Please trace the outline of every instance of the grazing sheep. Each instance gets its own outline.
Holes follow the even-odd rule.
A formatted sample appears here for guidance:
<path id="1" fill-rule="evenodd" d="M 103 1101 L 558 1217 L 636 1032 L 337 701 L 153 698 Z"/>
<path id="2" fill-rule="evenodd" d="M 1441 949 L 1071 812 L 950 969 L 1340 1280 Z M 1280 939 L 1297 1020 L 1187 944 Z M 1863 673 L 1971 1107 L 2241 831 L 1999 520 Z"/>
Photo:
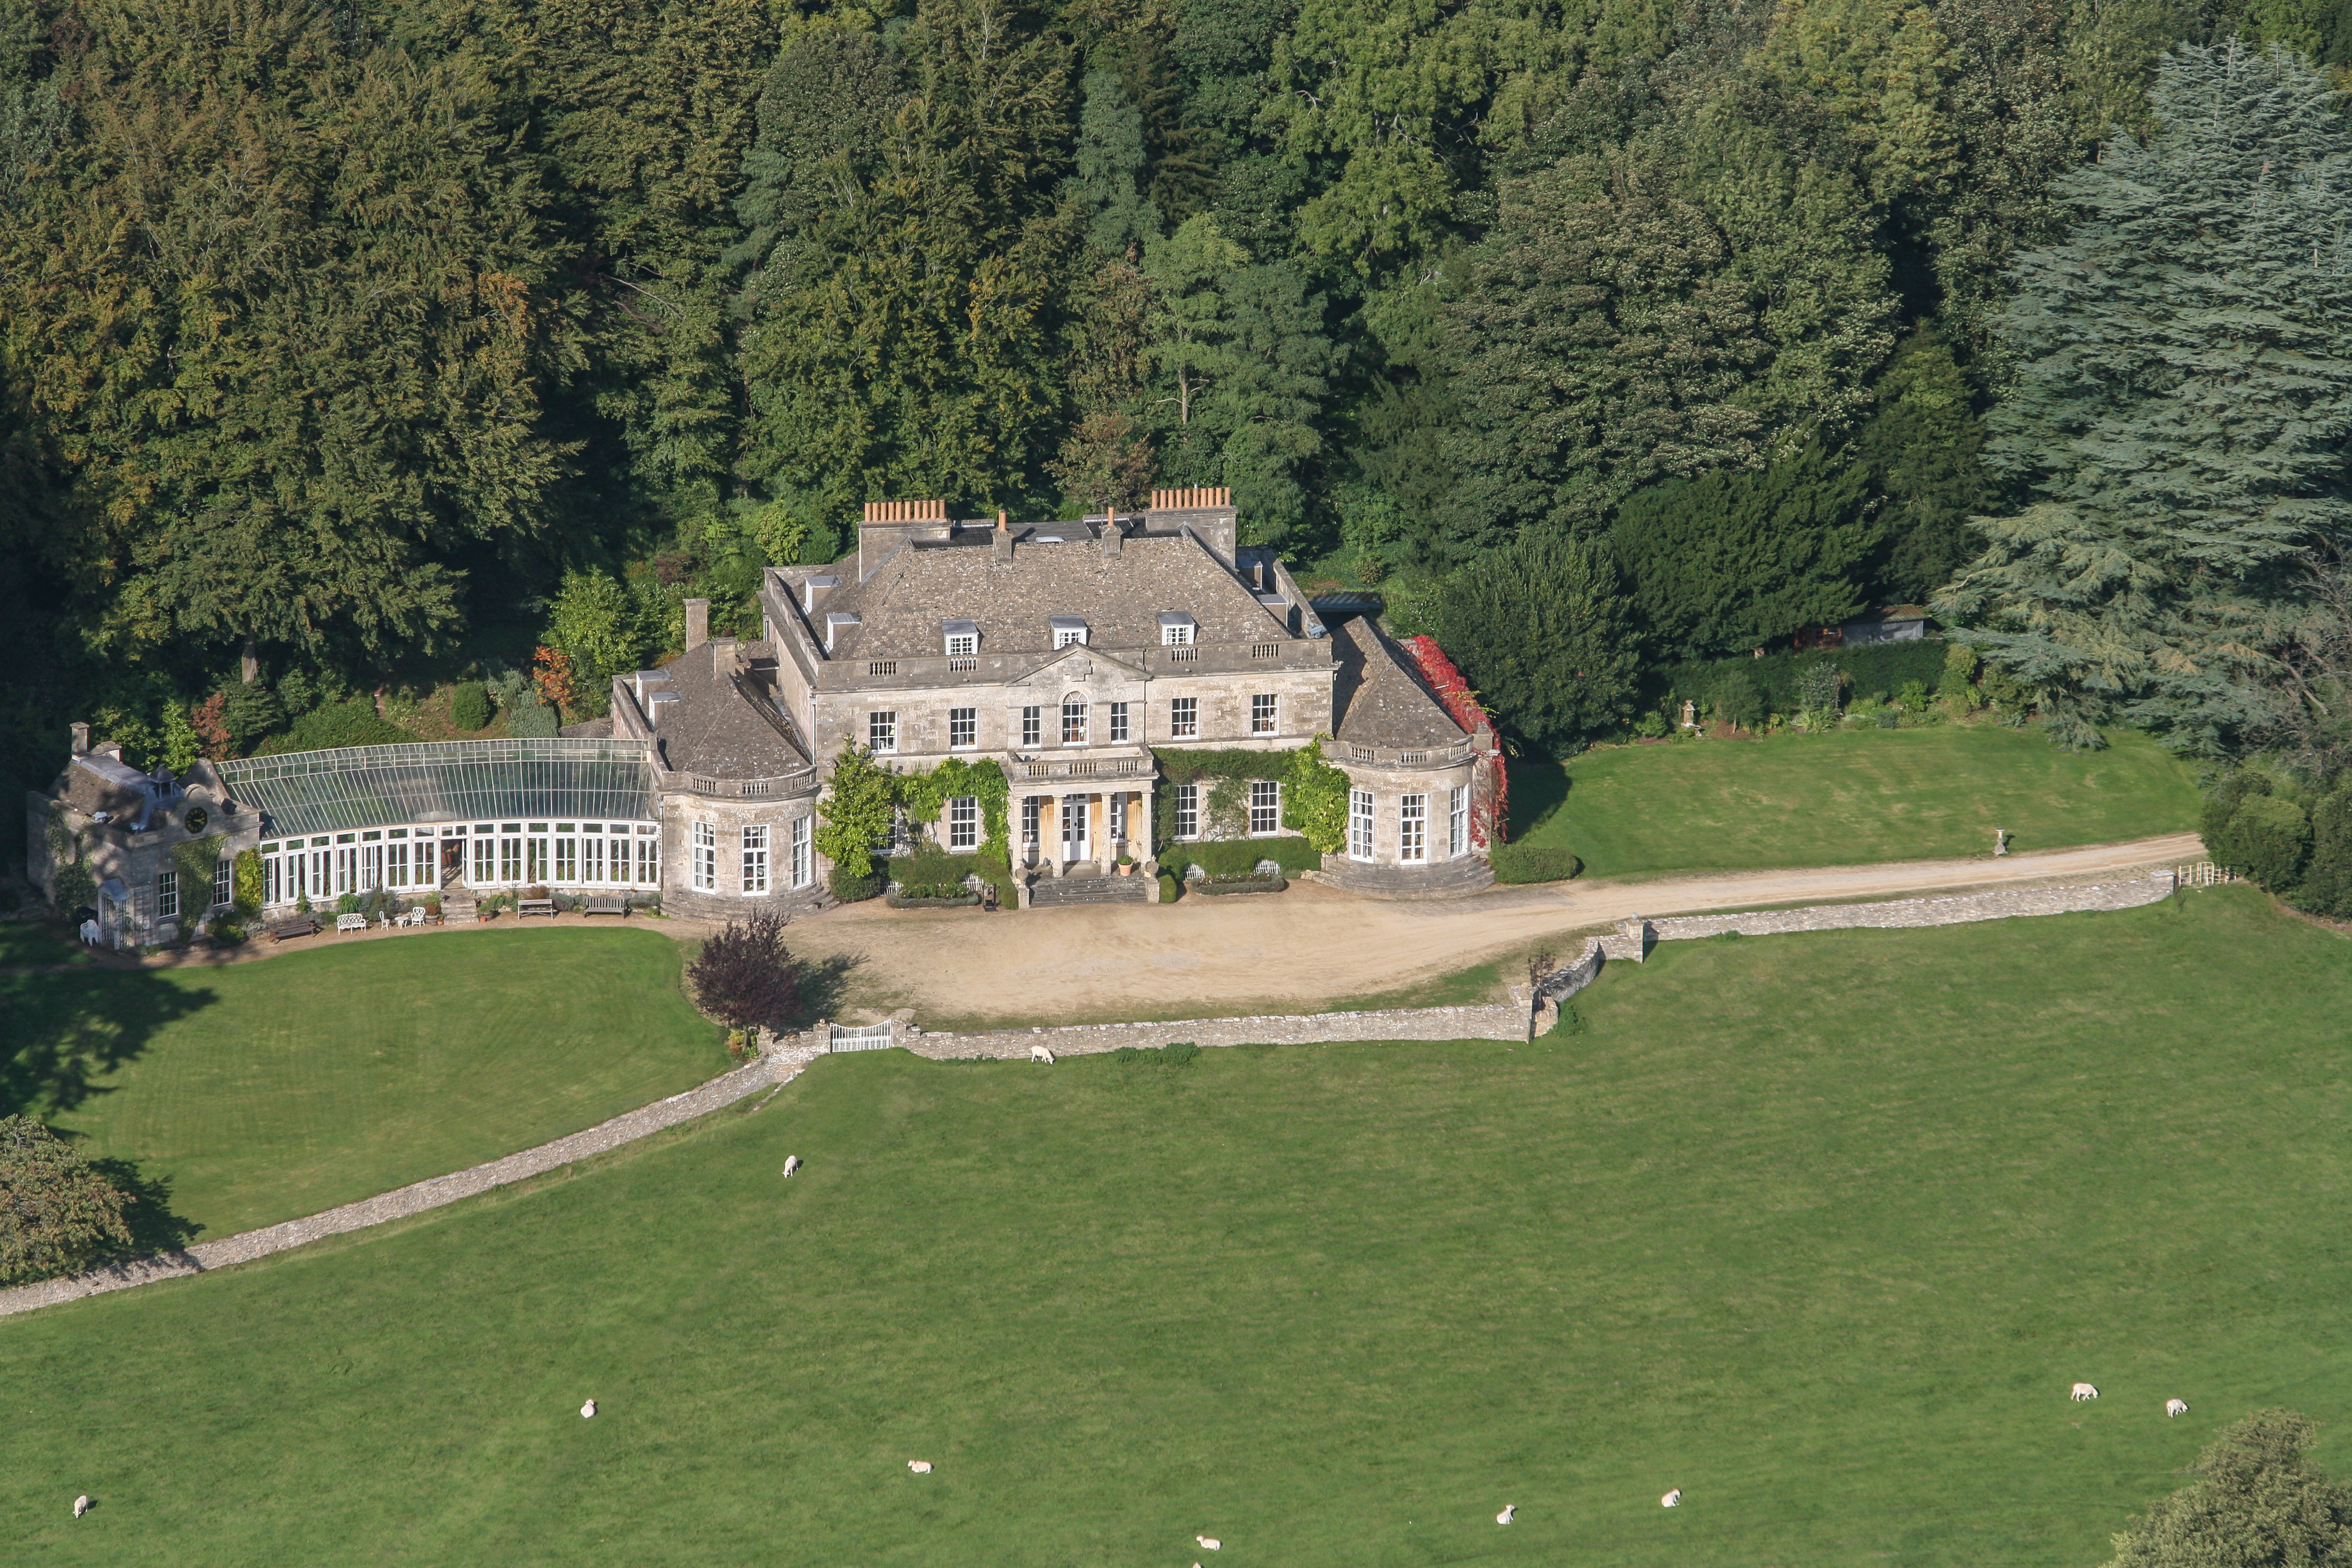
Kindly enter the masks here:
<path id="1" fill-rule="evenodd" d="M 911 1472 L 918 1475 L 927 1475 L 932 1473 L 933 1466 L 929 1461 L 919 1460 L 909 1460 L 908 1466 Z"/>
<path id="2" fill-rule="evenodd" d="M 1216 1552 L 1222 1550 L 1222 1543 L 1220 1540 L 1204 1536 L 1196 1536 L 1196 1543 L 1206 1551 Z"/>
<path id="3" fill-rule="evenodd" d="M 1496 1517 L 1496 1522 L 1499 1525 L 1507 1525 L 1513 1522 L 1516 1510 L 1515 1505 L 1507 1505 Z"/>
<path id="4" fill-rule="evenodd" d="M 584 1402 L 580 1410 L 580 1414 L 583 1418 L 593 1418 L 597 1413 L 596 1402 L 592 1398 Z"/>
<path id="5" fill-rule="evenodd" d="M 2187 1402 L 2176 1397 L 2168 1400 L 2165 1408 L 2168 1418 L 2177 1417 L 2187 1413 L 2189 1409 Z"/>
<path id="6" fill-rule="evenodd" d="M 1662 1508 L 1671 1509 L 1678 1507 L 1682 1498 L 1682 1490 L 1677 1487 L 1663 1495 L 1660 1500 Z"/>
<path id="7" fill-rule="evenodd" d="M 2072 1385 L 2071 1397 L 2074 1402 L 2084 1402 L 2094 1400 L 2099 1397 L 2098 1390 L 2092 1384 L 2086 1382 L 2077 1382 Z"/>
<path id="8" fill-rule="evenodd" d="M 789 1155 L 782 1169 L 782 1176 L 789 1178 L 800 1168 L 801 1163 L 797 1155 Z"/>
<path id="9" fill-rule="evenodd" d="M 77 1497 L 73 1504 L 72 1512 L 74 1518 L 78 1519 L 83 1516 L 92 1506 L 91 1499 L 86 1494 Z"/>
<path id="10" fill-rule="evenodd" d="M 1053 1065 L 1056 1059 L 1050 1048 L 1041 1044 L 1032 1046 L 1030 1052 L 1030 1059 L 1048 1065 Z"/>

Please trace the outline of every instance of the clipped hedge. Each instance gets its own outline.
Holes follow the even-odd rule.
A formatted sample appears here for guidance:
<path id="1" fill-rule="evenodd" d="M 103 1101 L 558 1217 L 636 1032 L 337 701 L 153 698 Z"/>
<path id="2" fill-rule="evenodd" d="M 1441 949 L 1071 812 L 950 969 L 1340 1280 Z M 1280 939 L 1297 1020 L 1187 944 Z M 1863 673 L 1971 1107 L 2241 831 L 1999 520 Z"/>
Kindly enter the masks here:
<path id="1" fill-rule="evenodd" d="M 1581 871 L 1581 859 L 1564 847 L 1503 844 L 1493 847 L 1489 859 L 1497 882 L 1508 884 L 1527 884 L 1571 879 Z"/>
<path id="2" fill-rule="evenodd" d="M 886 884 L 881 877 L 869 871 L 860 872 L 853 868 L 836 866 L 828 878 L 828 887 L 833 896 L 842 903 L 853 903 L 871 899 L 882 891 Z"/>
<path id="3" fill-rule="evenodd" d="M 1863 700 L 1874 692 L 1894 693 L 1911 681 L 1932 690 L 1941 681 L 1948 646 L 1937 637 L 1913 642 L 1889 643 L 1846 648 L 1774 653 L 1760 659 L 1749 658 L 1685 661 L 1658 668 L 1644 682 L 1646 701 L 1656 701 L 1669 689 L 1681 698 L 1700 700 L 1703 706 L 1720 693 L 1728 696 L 1736 690 L 1735 674 L 1752 683 L 1770 712 L 1794 713 L 1804 706 L 1798 688 L 1802 670 L 1826 658 L 1848 676 L 1846 701 Z"/>
<path id="4" fill-rule="evenodd" d="M 1273 859 L 1286 875 L 1294 876 L 1307 870 L 1320 869 L 1322 857 L 1304 837 L 1284 836 L 1262 838 L 1181 843 L 1168 846 L 1160 857 L 1163 863 L 1177 868 L 1197 864 L 1209 878 L 1248 876 L 1261 860 Z"/>

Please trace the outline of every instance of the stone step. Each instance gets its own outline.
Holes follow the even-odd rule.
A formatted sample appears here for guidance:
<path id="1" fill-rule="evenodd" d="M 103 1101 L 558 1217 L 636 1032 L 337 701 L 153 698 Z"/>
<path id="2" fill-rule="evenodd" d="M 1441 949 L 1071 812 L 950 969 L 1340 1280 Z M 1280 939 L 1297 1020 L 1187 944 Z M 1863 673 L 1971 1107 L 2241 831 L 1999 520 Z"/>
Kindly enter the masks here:
<path id="1" fill-rule="evenodd" d="M 1327 857 L 1318 877 L 1328 886 L 1370 897 L 1401 900 L 1460 898 L 1494 885 L 1493 870 L 1484 858 L 1470 854 L 1422 868 L 1361 865 L 1338 857 Z"/>
<path id="2" fill-rule="evenodd" d="M 1032 908 L 1062 905 L 1157 902 L 1158 881 L 1139 873 L 1126 877 L 1040 878 L 1031 888 Z"/>

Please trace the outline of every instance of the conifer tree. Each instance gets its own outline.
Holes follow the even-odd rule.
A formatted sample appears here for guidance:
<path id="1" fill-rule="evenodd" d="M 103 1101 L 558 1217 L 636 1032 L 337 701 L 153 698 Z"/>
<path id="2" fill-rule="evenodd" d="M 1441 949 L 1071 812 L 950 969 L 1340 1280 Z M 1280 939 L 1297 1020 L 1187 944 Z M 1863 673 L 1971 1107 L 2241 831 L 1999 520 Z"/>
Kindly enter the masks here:
<path id="1" fill-rule="evenodd" d="M 2219 752 L 2262 717 L 2260 687 L 2297 620 L 2309 552 L 2343 539 L 2352 523 L 2344 446 L 2352 430 L 2352 238 L 2343 216 L 2352 181 L 2352 139 L 2325 79 L 2304 60 L 2279 49 L 2257 54 L 2233 39 L 2212 47 L 2181 47 L 2165 60 L 2153 98 L 2158 131 L 2146 145 L 2119 135 L 2059 187 L 2080 214 L 2063 243 L 2026 255 L 2000 331 L 2022 362 L 2014 389 L 1993 415 L 1986 463 L 2026 500 L 2015 513 L 1979 521 L 1990 545 L 1940 603 L 1994 661 L 2040 690 L 2045 719 L 2067 744 L 2096 745 L 2095 721 L 2116 713 L 2168 731 L 2178 745 Z"/>

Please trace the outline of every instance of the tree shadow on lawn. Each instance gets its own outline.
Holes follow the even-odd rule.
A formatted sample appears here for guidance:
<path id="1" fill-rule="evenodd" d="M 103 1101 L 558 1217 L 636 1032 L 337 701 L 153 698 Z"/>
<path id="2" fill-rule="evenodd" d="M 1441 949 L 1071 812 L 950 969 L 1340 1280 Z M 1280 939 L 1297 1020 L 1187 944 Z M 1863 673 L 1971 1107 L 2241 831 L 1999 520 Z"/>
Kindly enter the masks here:
<path id="1" fill-rule="evenodd" d="M 851 975 L 864 961 L 862 954 L 836 954 L 823 958 L 793 960 L 799 1022 L 805 1025 L 816 1019 L 837 1017 L 844 1005 Z"/>
<path id="2" fill-rule="evenodd" d="M 204 1226 L 173 1212 L 169 1204 L 173 1189 L 169 1176 L 145 1172 L 137 1161 L 116 1157 L 90 1161 L 91 1168 L 110 1184 L 131 1198 L 123 1216 L 131 1237 L 128 1247 L 117 1250 L 116 1257 L 136 1257 L 178 1251 L 198 1237 Z"/>
<path id="3" fill-rule="evenodd" d="M 1508 767 L 1507 837 L 1515 842 L 1549 820 L 1563 805 L 1573 785 L 1564 763 L 1549 757 L 1532 756 Z"/>
<path id="4" fill-rule="evenodd" d="M 215 992 L 173 982 L 150 970 L 111 970 L 0 977 L 0 1115 L 24 1114 L 47 1118 L 77 1109 L 96 1096 L 112 1092 L 100 1079 L 142 1055 L 160 1030 L 214 1004 Z"/>

